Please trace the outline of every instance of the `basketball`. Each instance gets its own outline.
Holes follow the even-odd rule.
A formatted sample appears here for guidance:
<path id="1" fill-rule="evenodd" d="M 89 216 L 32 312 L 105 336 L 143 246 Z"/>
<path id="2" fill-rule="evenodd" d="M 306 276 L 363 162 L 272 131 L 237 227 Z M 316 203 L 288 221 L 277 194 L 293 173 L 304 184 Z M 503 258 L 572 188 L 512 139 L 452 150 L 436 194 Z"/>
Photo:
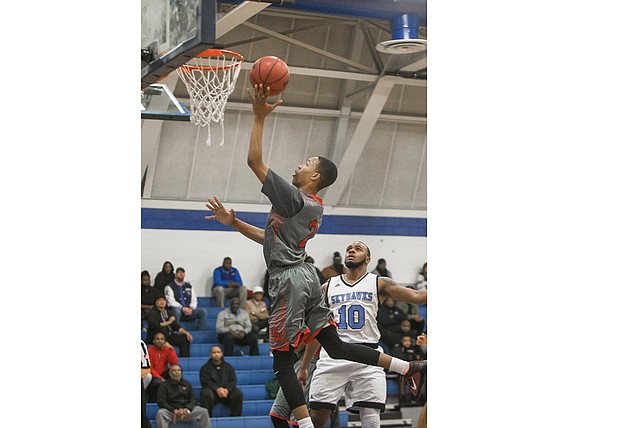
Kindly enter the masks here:
<path id="1" fill-rule="evenodd" d="M 258 59 L 254 64 L 250 72 L 250 81 L 252 86 L 262 83 L 264 87 L 269 87 L 271 96 L 280 94 L 286 87 L 289 81 L 290 75 L 287 64 L 282 60 L 275 56 L 265 56 Z"/>

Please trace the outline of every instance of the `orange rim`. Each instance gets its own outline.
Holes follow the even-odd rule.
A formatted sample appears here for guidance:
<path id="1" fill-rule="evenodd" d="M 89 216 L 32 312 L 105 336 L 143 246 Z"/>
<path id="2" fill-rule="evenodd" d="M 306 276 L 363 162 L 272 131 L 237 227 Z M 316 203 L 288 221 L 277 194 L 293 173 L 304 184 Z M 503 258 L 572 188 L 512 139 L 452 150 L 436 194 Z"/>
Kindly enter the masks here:
<path id="1" fill-rule="evenodd" d="M 244 61 L 244 57 L 240 54 L 236 52 L 220 49 L 208 49 L 203 52 L 197 55 L 196 54 L 196 58 L 205 58 L 225 56 L 229 56 L 235 58 L 240 61 L 232 64 L 228 64 L 221 66 L 207 66 L 189 65 L 185 64 L 179 67 L 179 70 L 183 72 L 190 72 L 193 70 L 202 70 L 211 71 L 227 69 L 238 67 L 240 63 Z"/>

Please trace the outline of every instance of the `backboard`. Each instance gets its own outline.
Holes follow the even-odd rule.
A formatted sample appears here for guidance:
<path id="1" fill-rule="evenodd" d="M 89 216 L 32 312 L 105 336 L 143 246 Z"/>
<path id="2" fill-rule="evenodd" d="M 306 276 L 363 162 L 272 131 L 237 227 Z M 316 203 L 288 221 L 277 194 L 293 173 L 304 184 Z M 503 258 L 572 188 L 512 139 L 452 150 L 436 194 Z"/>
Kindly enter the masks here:
<path id="1" fill-rule="evenodd" d="M 141 0 L 141 89 L 159 81 L 177 68 L 205 50 L 215 46 L 217 0 Z"/>
<path id="2" fill-rule="evenodd" d="M 190 113 L 186 107 L 176 99 L 171 89 L 166 84 L 151 84 L 141 92 L 141 119 L 167 120 L 182 121 L 190 121 Z"/>

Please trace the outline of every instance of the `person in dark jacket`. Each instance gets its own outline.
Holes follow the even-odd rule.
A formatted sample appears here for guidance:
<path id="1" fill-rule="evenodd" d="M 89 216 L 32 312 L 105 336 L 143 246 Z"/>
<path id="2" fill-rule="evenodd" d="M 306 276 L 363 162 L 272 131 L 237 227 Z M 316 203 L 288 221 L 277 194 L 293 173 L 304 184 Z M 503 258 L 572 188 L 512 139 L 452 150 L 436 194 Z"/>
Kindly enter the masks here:
<path id="1" fill-rule="evenodd" d="M 165 296 L 158 296 L 155 303 L 155 307 L 148 313 L 148 325 L 146 343 L 152 343 L 156 333 L 161 331 L 164 335 L 166 340 L 166 346 L 173 345 L 179 347 L 179 357 L 190 357 L 190 344 L 193 339 L 190 333 L 181 327 L 174 317 L 170 315 L 166 308 L 166 300 Z"/>
<path id="2" fill-rule="evenodd" d="M 237 379 L 234 367 L 223 360 L 223 356 L 222 349 L 218 346 L 212 346 L 210 353 L 210 359 L 200 368 L 201 398 L 201 405 L 207 409 L 210 416 L 212 416 L 213 407 L 216 403 L 220 402 L 230 408 L 231 412 L 230 416 L 241 416 L 242 412 L 243 393 L 237 386 Z"/>
<path id="3" fill-rule="evenodd" d="M 174 281 L 175 277 L 173 264 L 169 261 L 165 261 L 163 265 L 161 271 L 156 275 L 155 280 L 154 287 L 158 289 L 162 294 L 165 294 L 165 287 L 173 281 Z"/>
<path id="4" fill-rule="evenodd" d="M 169 370 L 170 379 L 159 386 L 157 396 L 157 403 L 160 408 L 157 413 L 156 420 L 158 428 L 166 428 L 172 423 L 197 421 L 200 428 L 211 428 L 211 422 L 207 410 L 197 405 L 193 389 L 190 383 L 182 378 L 182 368 L 178 365 L 172 365 Z"/>

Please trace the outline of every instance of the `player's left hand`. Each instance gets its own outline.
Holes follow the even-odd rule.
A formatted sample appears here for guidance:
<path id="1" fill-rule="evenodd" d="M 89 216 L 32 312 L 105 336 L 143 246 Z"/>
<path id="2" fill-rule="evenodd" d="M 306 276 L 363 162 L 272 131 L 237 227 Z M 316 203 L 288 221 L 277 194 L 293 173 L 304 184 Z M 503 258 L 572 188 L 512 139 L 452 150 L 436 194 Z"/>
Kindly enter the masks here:
<path id="1" fill-rule="evenodd" d="M 216 220 L 221 223 L 230 226 L 236 221 L 236 215 L 234 209 L 226 210 L 225 206 L 220 202 L 218 198 L 214 196 L 213 199 L 209 198 L 206 204 L 207 208 L 215 214 L 210 216 L 205 216 L 205 220 Z"/>

